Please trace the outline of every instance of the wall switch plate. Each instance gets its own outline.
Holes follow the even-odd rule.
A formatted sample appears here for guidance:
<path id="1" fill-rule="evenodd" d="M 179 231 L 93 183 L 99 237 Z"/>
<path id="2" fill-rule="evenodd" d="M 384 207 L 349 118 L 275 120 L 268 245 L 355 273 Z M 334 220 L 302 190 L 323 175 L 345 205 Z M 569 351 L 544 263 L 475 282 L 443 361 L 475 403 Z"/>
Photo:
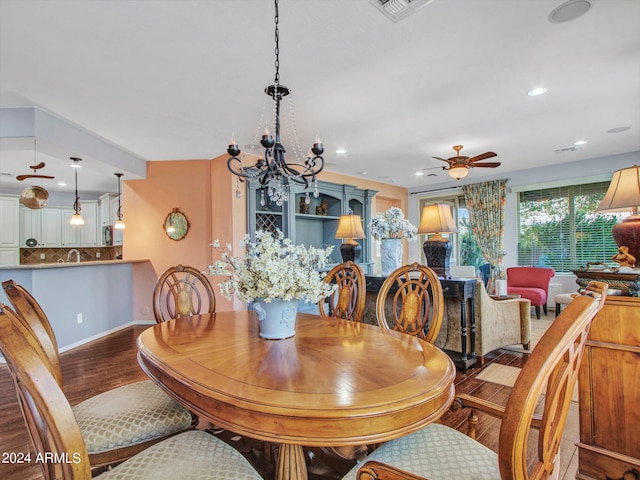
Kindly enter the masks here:
<path id="1" fill-rule="evenodd" d="M 83 322 L 83 317 L 82 313 L 78 313 L 77 316 L 77 322 L 78 324 L 82 324 Z"/>
<path id="2" fill-rule="evenodd" d="M 40 258 L 41 260 L 45 260 L 46 256 L 45 253 L 40 253 Z"/>

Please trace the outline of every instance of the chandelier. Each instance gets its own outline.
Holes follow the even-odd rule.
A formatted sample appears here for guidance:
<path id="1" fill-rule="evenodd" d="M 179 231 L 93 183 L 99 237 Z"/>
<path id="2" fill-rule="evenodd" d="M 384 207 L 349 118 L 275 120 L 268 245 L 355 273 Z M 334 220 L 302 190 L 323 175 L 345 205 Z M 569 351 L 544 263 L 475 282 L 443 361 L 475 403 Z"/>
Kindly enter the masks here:
<path id="1" fill-rule="evenodd" d="M 315 141 L 304 163 L 287 163 L 284 156 L 285 150 L 281 143 L 280 130 L 280 104 L 283 98 L 290 94 L 289 88 L 280 84 L 279 65 L 279 28 L 278 0 L 275 0 L 275 83 L 265 88 L 265 93 L 273 99 L 275 114 L 275 138 L 266 129 L 262 137 L 260 143 L 264 149 L 264 155 L 260 156 L 254 165 L 244 167 L 239 156 L 241 152 L 233 137 L 227 151 L 230 156 L 227 163 L 228 169 L 242 181 L 249 179 L 258 180 L 261 187 L 261 205 L 265 204 L 264 195 L 265 188 L 270 199 L 280 206 L 289 199 L 289 185 L 293 183 L 304 186 L 307 193 L 305 200 L 308 205 L 310 201 L 308 191 L 310 183 L 314 184 L 314 196 L 318 198 L 317 182 L 316 175 L 324 168 L 324 160 L 321 156 L 324 150 L 320 139 L 316 137 Z M 235 196 L 240 197 L 239 188 Z"/>

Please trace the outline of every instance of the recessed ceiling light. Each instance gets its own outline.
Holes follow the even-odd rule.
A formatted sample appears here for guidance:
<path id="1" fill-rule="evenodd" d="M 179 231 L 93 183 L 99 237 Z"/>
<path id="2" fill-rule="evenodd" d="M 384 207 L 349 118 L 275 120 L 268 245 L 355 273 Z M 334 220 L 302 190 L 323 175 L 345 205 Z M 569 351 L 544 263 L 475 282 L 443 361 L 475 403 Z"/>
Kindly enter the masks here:
<path id="1" fill-rule="evenodd" d="M 418 171 L 416 172 L 415 173 L 416 176 L 422 176 L 426 174 L 422 171 Z"/>
<path id="2" fill-rule="evenodd" d="M 585 140 L 580 140 L 573 143 L 574 146 L 578 146 L 583 145 L 589 143 Z"/>
<path id="3" fill-rule="evenodd" d="M 335 153 L 338 154 L 343 154 L 347 152 L 346 149 L 345 149 L 339 148 L 341 149 L 337 149 Z"/>
<path id="4" fill-rule="evenodd" d="M 606 133 L 611 134 L 625 132 L 623 131 L 627 131 L 631 128 L 628 126 L 624 126 L 620 127 L 617 127 L 607 130 Z"/>
<path id="5" fill-rule="evenodd" d="M 538 87 L 529 91 L 528 94 L 530 96 L 537 96 L 543 94 L 547 91 L 547 89 L 543 87 Z"/>
<path id="6" fill-rule="evenodd" d="M 569 0 L 554 9 L 550 14 L 548 18 L 551 23 L 563 23 L 574 20 L 585 14 L 591 7 L 591 1 L 587 0 Z"/>
<path id="7" fill-rule="evenodd" d="M 60 186 L 66 186 L 68 185 L 64 182 L 58 182 L 57 185 Z"/>
<path id="8" fill-rule="evenodd" d="M 76 163 L 68 165 L 72 168 L 78 168 L 76 169 L 82 168 L 82 165 L 78 164 L 79 163 Z"/>

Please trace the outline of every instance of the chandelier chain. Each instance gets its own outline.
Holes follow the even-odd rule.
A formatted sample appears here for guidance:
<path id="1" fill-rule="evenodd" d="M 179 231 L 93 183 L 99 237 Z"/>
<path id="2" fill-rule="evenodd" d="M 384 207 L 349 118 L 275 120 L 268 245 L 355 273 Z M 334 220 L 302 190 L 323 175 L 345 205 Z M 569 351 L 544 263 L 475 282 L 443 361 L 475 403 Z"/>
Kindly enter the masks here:
<path id="1" fill-rule="evenodd" d="M 279 23 L 278 0 L 275 0 L 275 15 L 274 19 L 275 23 L 275 78 L 274 82 L 276 86 L 280 84 L 279 80 L 280 78 L 279 71 L 279 29 L 278 27 Z"/>

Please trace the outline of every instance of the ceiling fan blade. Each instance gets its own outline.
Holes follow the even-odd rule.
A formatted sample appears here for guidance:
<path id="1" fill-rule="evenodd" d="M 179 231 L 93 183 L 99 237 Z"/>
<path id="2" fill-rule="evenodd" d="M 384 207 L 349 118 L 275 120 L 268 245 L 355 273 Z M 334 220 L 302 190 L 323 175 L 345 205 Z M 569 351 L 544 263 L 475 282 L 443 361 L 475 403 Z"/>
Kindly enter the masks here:
<path id="1" fill-rule="evenodd" d="M 19 175 L 15 177 L 17 180 L 22 181 L 28 178 L 41 178 L 52 179 L 56 178 L 54 176 L 40 175 Z"/>
<path id="2" fill-rule="evenodd" d="M 39 164 L 32 166 L 28 167 L 34 170 L 40 169 L 45 167 L 45 163 L 44 162 L 40 162 Z"/>
<path id="3" fill-rule="evenodd" d="M 497 156 L 497 154 L 493 152 L 486 152 L 482 154 L 474 157 L 473 157 L 468 160 L 468 163 L 472 163 L 489 158 Z"/>
<path id="4" fill-rule="evenodd" d="M 438 157 L 432 157 L 432 158 L 443 161 L 449 163 L 451 163 L 450 159 L 445 159 Z"/>
<path id="5" fill-rule="evenodd" d="M 499 162 L 488 162 L 486 163 L 476 163 L 468 165 L 470 167 L 474 168 L 478 167 L 491 168 L 495 168 L 501 165 L 501 163 Z"/>

